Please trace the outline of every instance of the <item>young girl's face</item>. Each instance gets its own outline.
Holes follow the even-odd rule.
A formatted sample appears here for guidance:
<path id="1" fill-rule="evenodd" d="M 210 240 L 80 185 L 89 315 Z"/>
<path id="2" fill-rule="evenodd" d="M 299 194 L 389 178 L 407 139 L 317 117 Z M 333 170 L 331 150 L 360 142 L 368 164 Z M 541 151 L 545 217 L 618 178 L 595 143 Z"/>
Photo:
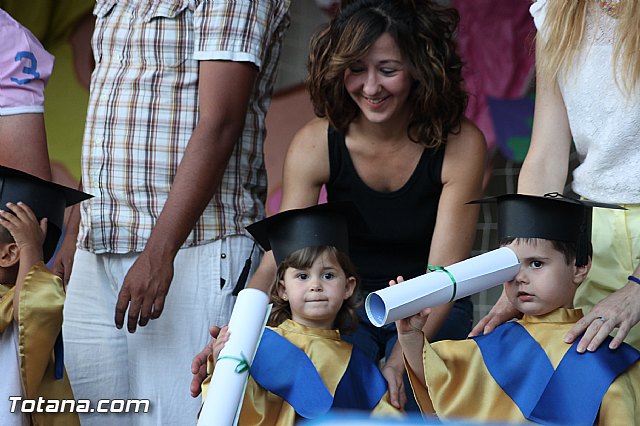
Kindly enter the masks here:
<path id="1" fill-rule="evenodd" d="M 404 61 L 400 50 L 396 42 L 388 33 L 383 33 L 371 47 L 364 58 L 350 65 L 345 72 L 344 81 L 346 89 L 361 111 L 364 118 L 373 123 L 390 123 L 409 116 L 409 106 L 408 99 L 413 80 Z M 403 122 L 407 120 L 399 120 Z"/>
<path id="2" fill-rule="evenodd" d="M 279 281 L 279 295 L 290 304 L 292 320 L 309 327 L 327 329 L 333 329 L 336 316 L 344 301 L 352 295 L 356 284 L 356 279 L 352 277 L 346 277 L 345 273 L 335 258 L 325 251 L 313 263 L 309 268 L 298 269 L 290 267 L 286 269 L 283 280 Z"/>
<path id="3" fill-rule="evenodd" d="M 515 241 L 508 245 L 516 254 L 521 263 L 520 270 L 513 280 L 504 284 L 506 294 L 512 305 L 522 313 L 530 315 L 543 315 L 561 307 L 566 308 L 572 308 L 574 295 L 577 288 L 586 274 L 584 267 L 577 267 L 572 263 L 568 264 L 563 254 L 554 248 L 551 242 L 546 240 L 538 240 L 534 243 L 528 243 Z"/>

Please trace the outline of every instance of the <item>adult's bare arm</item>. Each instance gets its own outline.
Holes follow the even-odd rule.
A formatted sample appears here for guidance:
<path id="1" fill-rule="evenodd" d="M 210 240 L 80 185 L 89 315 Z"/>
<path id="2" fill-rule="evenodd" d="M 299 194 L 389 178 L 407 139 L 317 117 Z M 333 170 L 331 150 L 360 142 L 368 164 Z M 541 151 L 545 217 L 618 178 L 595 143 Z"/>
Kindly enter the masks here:
<path id="1" fill-rule="evenodd" d="M 290 145 L 286 155 L 283 170 L 283 196 L 281 210 L 285 210 L 308 207 L 317 204 L 322 185 L 328 182 L 330 173 L 329 156 L 327 140 L 327 132 L 328 122 L 323 119 L 313 119 L 297 132 Z"/>
<path id="2" fill-rule="evenodd" d="M 481 197 L 483 175 L 486 164 L 486 142 L 480 130 L 469 121 L 465 121 L 459 134 L 450 136 L 446 149 L 442 172 L 443 188 L 438 207 L 436 224 L 433 235 L 428 260 L 428 264 L 444 266 L 469 258 L 475 237 L 479 207 L 475 205 L 466 205 L 467 202 Z M 441 327 L 450 311 L 452 304 L 446 304 L 432 309 L 423 330 L 427 339 L 431 341 Z"/>
<path id="3" fill-rule="evenodd" d="M 51 271 L 62 279 L 65 286 L 68 284 L 72 269 L 76 246 L 80 220 L 80 204 L 76 204 L 71 206 L 68 220 L 65 229 L 62 242 L 56 254 L 53 262 L 51 266 Z"/>
<path id="4" fill-rule="evenodd" d="M 563 99 L 556 81 L 538 73 L 536 83 L 536 96 L 534 112 L 534 119 L 531 143 L 519 175 L 518 186 L 518 193 L 534 195 L 543 195 L 550 192 L 563 192 L 568 172 L 568 167 L 571 142 L 571 136 L 567 114 Z M 472 330 L 470 336 L 489 333 L 499 325 L 513 318 L 523 316 L 509 302 L 503 292 L 494 306 L 486 316 L 480 320 Z M 537 46 L 537 55 L 541 54 L 539 46 Z"/>
<path id="5" fill-rule="evenodd" d="M 550 192 L 557 192 L 562 193 L 567 179 L 569 158 L 572 138 L 565 104 L 556 80 L 552 80 L 538 73 L 536 83 L 536 95 L 531 143 L 519 175 L 518 186 L 518 193 L 536 195 L 543 195 Z M 539 46 L 536 54 L 541 55 Z"/>
<path id="6" fill-rule="evenodd" d="M 571 143 L 571 134 L 566 109 L 556 81 L 550 82 L 546 81 L 543 76 L 538 76 L 533 131 L 531 145 L 520 174 L 518 192 L 541 195 L 547 192 L 557 191 L 562 192 L 567 175 L 569 154 Z M 640 321 L 640 286 L 629 281 L 626 285 L 601 301 L 566 334 L 565 341 L 570 343 L 584 333 L 577 347 L 578 352 L 594 351 L 615 328 L 619 328 L 618 333 L 609 346 L 613 349 L 619 346 L 631 328 Z M 640 268 L 636 268 L 634 274 L 640 274 Z"/>
<path id="7" fill-rule="evenodd" d="M 250 97 L 258 69 L 251 63 L 220 61 L 202 61 L 200 65 L 199 92 L 199 121 L 190 139 L 176 174 L 169 196 L 145 247 L 126 275 L 115 308 L 115 327 L 122 328 L 127 310 L 127 328 L 132 334 L 138 325 L 145 326 L 149 320 L 160 318 L 173 276 L 173 262 L 176 254 L 214 194 L 219 185 L 233 150 L 241 135 Z"/>
<path id="8" fill-rule="evenodd" d="M 284 161 L 282 199 L 280 211 L 307 207 L 317 204 L 321 186 L 328 180 L 328 153 L 326 147 L 326 121 L 315 119 L 304 126 L 297 133 L 291 143 Z M 268 294 L 275 279 L 277 266 L 273 254 L 269 251 L 263 257 L 259 266 L 247 285 L 248 287 L 261 289 Z"/>
<path id="9" fill-rule="evenodd" d="M 254 288 L 264 291 L 268 296 L 270 293 L 271 287 L 274 282 L 276 275 L 277 266 L 272 252 L 269 251 L 264 253 L 259 265 L 254 274 L 252 275 L 247 284 L 247 288 Z"/>
<path id="10" fill-rule="evenodd" d="M 430 249 L 428 263 L 434 265 L 447 266 L 469 257 L 475 236 L 478 213 L 478 205 L 467 205 L 466 202 L 482 197 L 482 182 L 486 158 L 486 144 L 482 134 L 470 121 L 465 121 L 459 134 L 450 136 L 446 149 L 442 173 L 443 189 L 438 208 L 436 224 Z M 427 339 L 432 340 L 444 323 L 452 307 L 452 303 L 433 308 L 423 328 L 423 332 Z M 401 352 L 396 344 L 384 366 L 395 371 L 397 378 L 404 374 L 404 363 L 401 356 Z M 403 389 L 398 385 L 397 393 L 398 400 L 402 400 Z M 388 383 L 402 383 L 400 378 Z"/>
<path id="11" fill-rule="evenodd" d="M 329 173 L 328 154 L 326 140 L 327 122 L 320 119 L 314 119 L 297 132 L 290 146 L 285 159 L 283 177 L 283 198 L 280 211 L 291 209 L 308 207 L 317 203 L 321 187 L 328 179 Z M 247 287 L 260 289 L 268 294 L 275 280 L 277 267 L 272 252 L 268 251 L 264 255 L 259 266 L 248 282 Z M 210 351 L 209 344 L 193 359 L 192 370 L 194 374 L 191 386 L 192 395 L 197 396 L 200 391 L 200 386 L 206 375 L 202 373 L 206 368 L 206 360 Z"/>
<path id="12" fill-rule="evenodd" d="M 95 24 L 95 17 L 90 13 L 88 13 L 77 21 L 69 37 L 69 43 L 72 49 L 74 69 L 78 82 L 89 91 L 91 74 L 95 66 L 91 45 L 91 39 Z"/>
<path id="13" fill-rule="evenodd" d="M 22 170 L 46 180 L 51 180 L 51 171 L 47 147 L 47 143 L 43 113 L 27 113 L 21 114 L 0 116 L 0 164 L 5 166 Z"/>

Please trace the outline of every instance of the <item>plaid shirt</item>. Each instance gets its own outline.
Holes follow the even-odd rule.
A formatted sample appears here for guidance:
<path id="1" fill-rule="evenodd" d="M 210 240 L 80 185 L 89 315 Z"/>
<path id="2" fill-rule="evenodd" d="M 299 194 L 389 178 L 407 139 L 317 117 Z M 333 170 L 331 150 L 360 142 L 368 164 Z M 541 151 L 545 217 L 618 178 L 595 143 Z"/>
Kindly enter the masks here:
<path id="1" fill-rule="evenodd" d="M 79 246 L 96 253 L 125 253 L 142 251 L 168 197 L 176 171 L 198 118 L 198 69 L 200 60 L 227 60 L 253 63 L 260 69 L 251 98 L 243 132 L 234 150 L 219 188 L 183 245 L 192 246 L 244 232 L 244 227 L 263 217 L 266 191 L 266 173 L 263 157 L 266 112 L 268 108 L 283 34 L 289 23 L 288 10 L 290 0 L 237 0 L 233 1 L 203 0 L 98 0 L 94 10 L 97 20 L 92 42 L 96 66 L 92 76 L 91 91 L 83 148 L 83 188 L 96 197 L 83 203 Z"/>

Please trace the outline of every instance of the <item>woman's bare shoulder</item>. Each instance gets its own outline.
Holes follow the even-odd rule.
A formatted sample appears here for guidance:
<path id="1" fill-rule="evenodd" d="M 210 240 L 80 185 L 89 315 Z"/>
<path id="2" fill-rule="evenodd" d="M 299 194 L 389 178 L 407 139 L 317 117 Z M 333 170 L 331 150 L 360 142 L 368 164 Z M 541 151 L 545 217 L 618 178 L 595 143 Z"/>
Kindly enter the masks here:
<path id="1" fill-rule="evenodd" d="M 285 159 L 284 172 L 285 179 L 292 178 L 296 180 L 305 179 L 310 179 L 313 184 L 323 183 L 328 179 L 329 171 L 329 155 L 327 137 L 328 121 L 325 119 L 317 118 L 310 121 L 301 128 L 295 135 L 291 143 Z"/>
<path id="2" fill-rule="evenodd" d="M 474 123 L 465 118 L 461 124 L 460 131 L 454 134 L 450 134 L 447 142 L 443 167 L 443 181 L 450 182 L 470 179 L 471 181 L 481 180 L 486 164 L 487 151 L 486 142 L 483 133 Z"/>
<path id="3" fill-rule="evenodd" d="M 483 133 L 471 120 L 464 118 L 461 124 L 458 132 L 450 134 L 446 145 L 453 151 L 457 152 L 459 151 L 471 154 L 477 154 L 486 151 L 486 141 Z"/>
<path id="4" fill-rule="evenodd" d="M 329 124 L 327 119 L 322 118 L 314 118 L 301 127 L 294 136 L 292 144 L 302 145 L 308 148 L 321 142 L 326 144 L 327 136 L 327 132 Z"/>

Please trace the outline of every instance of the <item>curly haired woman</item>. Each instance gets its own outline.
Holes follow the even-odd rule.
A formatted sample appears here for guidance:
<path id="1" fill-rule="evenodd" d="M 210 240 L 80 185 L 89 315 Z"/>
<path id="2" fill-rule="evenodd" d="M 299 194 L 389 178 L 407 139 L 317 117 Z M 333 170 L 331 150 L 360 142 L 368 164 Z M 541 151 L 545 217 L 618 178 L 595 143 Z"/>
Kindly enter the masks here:
<path id="1" fill-rule="evenodd" d="M 282 210 L 307 207 L 317 203 L 321 188 L 325 184 L 329 201 L 349 200 L 356 204 L 368 226 L 367 232 L 350 235 L 350 253 L 362 281 L 361 295 L 386 287 L 391 279 L 399 275 L 409 278 L 425 273 L 428 265 L 449 265 L 468 257 L 473 243 L 478 210 L 464 203 L 480 196 L 486 151 L 483 134 L 463 114 L 467 99 L 461 74 L 462 65 L 453 39 L 459 17 L 455 11 L 426 0 L 344 0 L 338 13 L 327 26 L 318 31 L 311 42 L 308 85 L 317 118 L 305 125 L 294 137 L 285 160 Z M 404 366 L 394 324 L 379 329 L 370 324 L 364 312 L 360 310 L 360 324 L 349 340 L 376 361 L 386 357 L 383 373 L 389 384 L 392 402 L 399 408 L 406 402 L 403 382 Z M 470 299 L 437 307 L 425 326 L 425 334 L 433 339 L 465 338 L 471 327 L 473 314 Z M 273 281 L 276 266 L 271 255 L 267 253 L 249 285 L 267 290 Z"/>

